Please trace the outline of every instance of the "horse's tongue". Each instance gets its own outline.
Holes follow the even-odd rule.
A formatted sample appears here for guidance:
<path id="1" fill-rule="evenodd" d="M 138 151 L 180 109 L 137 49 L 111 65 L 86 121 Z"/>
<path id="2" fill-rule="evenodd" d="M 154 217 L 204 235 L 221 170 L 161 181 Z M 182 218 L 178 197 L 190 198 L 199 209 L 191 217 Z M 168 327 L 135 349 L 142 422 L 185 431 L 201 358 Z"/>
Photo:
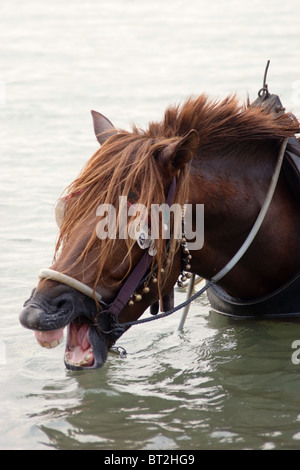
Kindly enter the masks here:
<path id="1" fill-rule="evenodd" d="M 88 338 L 90 327 L 88 324 L 82 324 L 78 330 L 76 324 L 71 323 L 68 328 L 68 334 L 66 350 L 65 357 L 66 362 L 72 365 L 79 366 L 88 367 L 94 364 L 94 357 L 92 348 Z"/>
<path id="2" fill-rule="evenodd" d="M 57 346 L 62 342 L 63 338 L 63 332 L 64 328 L 59 329 L 50 331 L 35 331 L 35 335 L 36 339 L 41 346 L 44 347 L 49 348 L 53 348 Z"/>

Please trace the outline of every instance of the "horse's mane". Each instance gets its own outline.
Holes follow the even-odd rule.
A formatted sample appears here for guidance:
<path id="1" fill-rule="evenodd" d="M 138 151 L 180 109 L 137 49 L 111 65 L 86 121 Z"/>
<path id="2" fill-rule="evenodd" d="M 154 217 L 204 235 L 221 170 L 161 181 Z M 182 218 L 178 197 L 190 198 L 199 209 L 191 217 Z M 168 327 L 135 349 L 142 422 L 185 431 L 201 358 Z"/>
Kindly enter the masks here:
<path id="1" fill-rule="evenodd" d="M 171 107 L 166 110 L 163 121 L 156 123 L 150 123 L 148 129 L 142 130 L 134 126 L 131 132 L 121 130 L 107 141 L 89 160 L 79 175 L 67 188 L 66 193 L 75 195 L 68 200 L 68 208 L 61 229 L 56 248 L 56 255 L 59 248 L 82 223 L 92 214 L 96 214 L 96 210 L 99 205 L 108 203 L 117 208 L 119 195 L 128 195 L 131 189 L 138 195 L 139 202 L 150 208 L 151 204 L 165 202 L 166 197 L 163 171 L 157 164 L 157 156 L 165 146 L 194 129 L 198 132 L 200 139 L 199 149 L 193 159 L 200 155 L 208 156 L 213 153 L 225 154 L 229 150 L 240 148 L 244 150 L 252 143 L 280 142 L 282 138 L 294 135 L 299 129 L 299 124 L 287 114 L 272 114 L 262 108 L 239 104 L 236 96 L 228 97 L 222 101 L 209 100 L 204 94 L 197 98 L 190 98 L 181 105 Z M 89 251 L 97 245 L 97 273 L 95 284 L 99 281 L 102 271 L 117 241 L 109 239 L 99 241 L 94 230 L 89 241 L 79 257 L 78 262 L 86 257 Z M 182 205 L 186 202 L 188 191 L 188 166 L 179 172 L 176 195 L 174 201 Z M 164 244 L 158 243 L 156 260 L 159 268 L 166 257 Z M 134 245 L 132 241 L 128 240 L 128 253 Z M 175 244 L 171 252 L 175 252 Z"/>
<path id="2" fill-rule="evenodd" d="M 73 265 L 67 269 L 72 268 L 81 261 L 86 261 L 91 250 L 98 255 L 92 260 L 97 266 L 94 287 L 97 285 L 104 268 L 113 258 L 113 251 L 120 242 L 118 238 L 101 240 L 96 235 L 96 224 L 100 219 L 96 217 L 96 210 L 99 205 L 109 204 L 115 207 L 118 221 L 119 195 L 130 197 L 132 193 L 138 198 L 138 202 L 146 207 L 150 215 L 151 205 L 164 203 L 166 199 L 166 191 L 162 169 L 157 164 L 157 156 L 164 147 L 177 139 L 171 138 L 153 139 L 134 129 L 132 133 L 121 131 L 116 135 L 112 137 L 92 156 L 78 176 L 65 191 L 69 196 L 67 200 L 67 207 L 56 247 L 55 257 L 58 257 L 60 250 L 73 234 L 89 220 L 92 214 L 95 221 L 93 231 L 88 242 Z M 178 173 L 176 194 L 173 203 L 178 203 L 183 207 L 187 197 L 188 168 L 186 167 Z M 165 241 L 155 240 L 157 253 L 153 260 L 152 269 L 157 263 L 157 277 L 160 285 L 162 267 L 167 255 Z M 131 251 L 136 241 L 128 237 L 126 240 L 129 263 L 127 273 L 131 270 Z M 179 244 L 177 240 L 173 240 L 169 249 L 169 257 L 172 258 Z M 165 278 L 166 280 L 171 263 L 165 266 Z M 118 225 L 116 231 L 118 235 Z"/>

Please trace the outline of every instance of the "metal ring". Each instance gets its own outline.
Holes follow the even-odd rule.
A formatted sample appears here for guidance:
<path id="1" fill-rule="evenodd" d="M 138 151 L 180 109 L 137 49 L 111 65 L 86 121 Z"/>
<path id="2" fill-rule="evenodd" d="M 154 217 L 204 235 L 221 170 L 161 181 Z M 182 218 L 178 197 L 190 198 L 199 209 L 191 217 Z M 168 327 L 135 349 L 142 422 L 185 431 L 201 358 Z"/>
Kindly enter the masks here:
<path id="1" fill-rule="evenodd" d="M 269 96 L 269 92 L 267 87 L 263 87 L 259 90 L 258 95 L 260 98 L 267 97 Z"/>

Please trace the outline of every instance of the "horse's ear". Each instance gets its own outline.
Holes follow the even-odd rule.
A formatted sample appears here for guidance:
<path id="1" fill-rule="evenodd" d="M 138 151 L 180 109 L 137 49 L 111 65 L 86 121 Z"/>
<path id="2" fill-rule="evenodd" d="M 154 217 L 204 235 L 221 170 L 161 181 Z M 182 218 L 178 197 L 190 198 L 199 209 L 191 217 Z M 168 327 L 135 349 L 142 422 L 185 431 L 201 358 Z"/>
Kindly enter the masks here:
<path id="1" fill-rule="evenodd" d="M 102 145 L 107 141 L 109 137 L 110 137 L 116 134 L 117 132 L 115 128 L 111 122 L 104 116 L 100 113 L 93 110 L 91 112 L 93 120 L 94 127 L 94 131 L 97 139 L 101 146 Z"/>
<path id="2" fill-rule="evenodd" d="M 184 136 L 166 146 L 162 151 L 160 157 L 161 160 L 164 165 L 172 164 L 175 169 L 179 169 L 183 167 L 186 163 L 192 159 L 197 148 L 199 144 L 199 133 L 193 129 Z"/>

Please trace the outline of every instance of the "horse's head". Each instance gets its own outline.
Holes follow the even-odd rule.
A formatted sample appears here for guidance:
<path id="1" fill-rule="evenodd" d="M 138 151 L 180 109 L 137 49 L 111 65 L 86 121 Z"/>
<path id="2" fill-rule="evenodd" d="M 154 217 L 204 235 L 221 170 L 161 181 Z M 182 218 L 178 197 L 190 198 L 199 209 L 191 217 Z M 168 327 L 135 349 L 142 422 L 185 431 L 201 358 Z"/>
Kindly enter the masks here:
<path id="1" fill-rule="evenodd" d="M 198 143 L 198 134 L 193 130 L 180 137 L 150 136 L 134 128 L 132 133 L 117 131 L 106 117 L 92 111 L 95 133 L 101 147 L 87 163 L 81 173 L 68 189 L 67 195 L 59 200 L 56 211 L 60 232 L 53 264 L 49 270 L 42 270 L 40 282 L 25 305 L 20 315 L 20 322 L 24 327 L 34 330 L 38 341 L 43 347 L 52 348 L 61 343 L 64 327 L 68 329 L 64 364 L 70 369 L 95 368 L 102 366 L 106 359 L 108 350 L 116 340 L 114 324 L 138 318 L 151 305 L 166 298 L 172 289 L 181 270 L 180 242 L 177 237 L 163 236 L 165 222 L 158 218 L 157 237 L 149 236 L 153 223 L 151 212 L 152 205 L 159 206 L 170 198 L 171 185 L 173 190 L 171 202 L 183 206 L 188 190 L 188 173 L 187 164 L 192 157 Z M 129 278 L 132 290 L 124 293 L 122 289 Z M 138 277 L 132 280 L 129 275 L 136 269 L 140 272 Z M 141 266 L 145 257 L 147 264 Z M 173 183 L 176 179 L 176 191 Z"/>

